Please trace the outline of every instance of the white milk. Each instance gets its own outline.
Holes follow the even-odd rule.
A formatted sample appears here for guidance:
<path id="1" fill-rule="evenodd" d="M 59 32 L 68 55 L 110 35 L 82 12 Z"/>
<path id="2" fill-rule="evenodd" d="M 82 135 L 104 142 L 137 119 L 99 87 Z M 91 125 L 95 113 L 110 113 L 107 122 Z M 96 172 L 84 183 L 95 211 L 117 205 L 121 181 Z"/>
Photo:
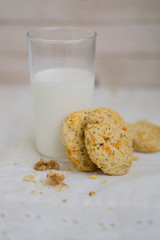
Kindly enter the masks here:
<path id="1" fill-rule="evenodd" d="M 53 69 L 49 69 L 41 71 L 34 75 L 31 81 L 33 94 L 33 98 L 35 123 L 36 146 L 39 153 L 43 155 L 55 158 L 65 158 L 66 156 L 64 147 L 62 143 L 61 134 L 61 130 L 62 122 L 66 119 L 67 115 L 75 111 L 84 109 L 92 106 L 92 102 L 94 86 L 94 76 L 88 71 L 84 69 L 72 68 L 57 68 Z"/>

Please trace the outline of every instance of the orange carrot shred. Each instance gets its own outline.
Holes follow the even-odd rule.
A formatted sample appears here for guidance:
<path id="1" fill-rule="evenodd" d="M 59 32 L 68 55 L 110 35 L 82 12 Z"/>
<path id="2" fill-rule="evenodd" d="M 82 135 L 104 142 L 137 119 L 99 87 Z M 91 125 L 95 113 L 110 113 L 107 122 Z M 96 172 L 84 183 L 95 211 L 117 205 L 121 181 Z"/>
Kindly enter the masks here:
<path id="1" fill-rule="evenodd" d="M 95 146 L 96 144 L 96 142 L 94 138 L 92 138 L 92 141 Z"/>
<path id="2" fill-rule="evenodd" d="M 104 148 L 106 152 L 110 153 L 111 155 L 112 153 L 112 151 L 110 147 L 109 146 L 105 146 Z"/>

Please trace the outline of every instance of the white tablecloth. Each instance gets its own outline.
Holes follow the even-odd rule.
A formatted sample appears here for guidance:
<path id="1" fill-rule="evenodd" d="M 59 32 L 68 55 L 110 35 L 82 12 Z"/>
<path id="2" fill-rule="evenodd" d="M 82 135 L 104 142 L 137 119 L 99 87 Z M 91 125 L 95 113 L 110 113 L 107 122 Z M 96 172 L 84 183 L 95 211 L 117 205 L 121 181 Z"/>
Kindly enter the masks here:
<path id="1" fill-rule="evenodd" d="M 89 179 L 90 173 L 81 173 L 76 171 L 68 161 L 60 161 L 61 168 L 60 172 L 66 176 L 65 183 L 69 185 L 68 189 L 64 187 L 62 192 L 48 185 L 46 179 L 46 172 L 34 172 L 33 166 L 40 158 L 34 147 L 32 120 L 31 94 L 29 86 L 1 86 L 0 89 L 0 239 L 17 240 L 45 239 L 50 240 L 84 240 L 119 239 L 128 240 L 143 239 L 148 240 L 152 239 L 156 240 L 160 239 L 160 153 L 144 154 L 136 154 L 136 156 L 140 156 L 140 160 L 133 163 L 132 167 L 126 175 L 116 177 L 104 175 L 100 171 L 96 173 L 98 177 L 97 179 Z M 94 106 L 107 106 L 116 110 L 128 121 L 133 122 L 140 119 L 147 119 L 155 123 L 160 124 L 160 89 L 154 89 L 118 87 L 110 87 L 102 86 L 96 88 Z M 23 177 L 30 174 L 34 175 L 36 183 L 23 181 Z M 89 196 L 89 191 L 95 191 L 97 195 Z M 71 168 L 73 172 L 67 171 L 66 167 Z M 104 180 L 108 181 L 105 183 L 100 183 Z"/>

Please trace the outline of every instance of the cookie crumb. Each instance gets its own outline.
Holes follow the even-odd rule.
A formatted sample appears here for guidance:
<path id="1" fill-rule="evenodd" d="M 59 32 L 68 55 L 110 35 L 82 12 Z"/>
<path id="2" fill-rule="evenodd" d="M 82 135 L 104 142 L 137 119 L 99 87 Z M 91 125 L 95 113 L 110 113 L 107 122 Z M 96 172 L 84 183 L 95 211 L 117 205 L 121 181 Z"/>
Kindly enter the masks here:
<path id="1" fill-rule="evenodd" d="M 6 236 L 8 235 L 8 231 L 3 231 L 3 235 Z"/>
<path id="2" fill-rule="evenodd" d="M 108 209 L 109 211 L 113 211 L 115 209 L 113 207 L 109 207 Z"/>
<path id="3" fill-rule="evenodd" d="M 102 229 L 105 231 L 107 230 L 107 227 L 104 225 Z"/>
<path id="4" fill-rule="evenodd" d="M 64 187 L 69 188 L 69 186 L 65 183 L 63 181 L 61 185 Z"/>
<path id="5" fill-rule="evenodd" d="M 133 161 L 134 160 L 135 161 L 139 161 L 140 157 L 134 157 Z"/>
<path id="6" fill-rule="evenodd" d="M 55 173 L 52 169 L 47 175 L 47 179 L 49 184 L 53 186 L 55 186 L 61 184 L 65 178 L 66 177 L 62 174 Z"/>
<path id="7" fill-rule="evenodd" d="M 101 180 L 101 184 L 103 184 L 107 183 L 107 180 L 103 180 L 102 182 Z"/>
<path id="8" fill-rule="evenodd" d="M 35 194 L 35 190 L 32 190 L 31 193 L 34 194 Z"/>
<path id="9" fill-rule="evenodd" d="M 48 161 L 46 161 L 42 158 L 41 157 L 40 161 L 39 161 L 34 165 L 34 169 L 36 169 L 38 171 L 47 171 L 52 169 L 59 170 L 59 165 L 56 160 L 51 160 L 47 162 Z"/>
<path id="10" fill-rule="evenodd" d="M 40 180 L 40 182 L 42 183 L 42 187 L 43 186 L 47 185 L 45 184 L 43 179 Z"/>
<path id="11" fill-rule="evenodd" d="M 95 191 L 91 191 L 90 193 L 89 191 L 89 196 L 93 196 L 97 193 Z"/>
<path id="12" fill-rule="evenodd" d="M 32 172 L 37 176 L 37 174 L 38 176 L 37 171 Z"/>
<path id="13" fill-rule="evenodd" d="M 65 168 L 66 170 L 72 173 L 74 173 L 74 171 L 73 170 L 69 168 Z"/>
<path id="14" fill-rule="evenodd" d="M 34 181 L 35 177 L 34 175 L 28 175 L 24 177 L 23 180 L 23 181 L 32 182 Z"/>
<path id="15" fill-rule="evenodd" d="M 68 201 L 65 199 L 63 199 L 62 202 L 65 203 Z"/>
<path id="16" fill-rule="evenodd" d="M 19 163 L 15 162 L 14 165 L 17 166 L 18 164 Z"/>
<path id="17" fill-rule="evenodd" d="M 89 178 L 92 179 L 97 179 L 99 177 L 96 175 L 90 175 Z"/>
<path id="18" fill-rule="evenodd" d="M 63 190 L 63 186 L 61 186 L 58 188 L 58 192 L 59 190 L 60 192 Z"/>
<path id="19" fill-rule="evenodd" d="M 29 163 L 30 161 L 31 160 L 26 160 L 26 163 Z"/>

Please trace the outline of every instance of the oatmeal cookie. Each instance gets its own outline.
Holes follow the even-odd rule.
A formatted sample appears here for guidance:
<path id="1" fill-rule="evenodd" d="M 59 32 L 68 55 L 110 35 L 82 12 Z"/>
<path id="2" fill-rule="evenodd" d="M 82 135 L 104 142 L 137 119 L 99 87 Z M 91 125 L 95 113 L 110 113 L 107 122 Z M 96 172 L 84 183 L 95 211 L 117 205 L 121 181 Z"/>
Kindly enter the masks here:
<path id="1" fill-rule="evenodd" d="M 88 118 L 88 116 L 92 110 L 90 109 L 86 109 L 88 110 L 78 111 L 73 113 L 68 116 L 62 127 L 62 136 L 63 142 L 66 147 L 66 151 L 69 159 L 79 171 L 89 171 L 87 172 L 93 171 L 97 169 L 97 167 L 90 159 L 87 152 L 84 141 L 84 129 L 86 125 Z"/>
<path id="2" fill-rule="evenodd" d="M 121 118 L 119 114 L 113 110 L 106 108 L 101 107 L 94 110 L 90 113 L 89 119 L 85 129 L 85 144 L 90 158 L 105 174 L 112 175 L 122 175 L 126 173 L 131 168 L 132 162 L 134 158 L 132 145 L 132 141 L 128 134 L 125 121 Z"/>
<path id="3" fill-rule="evenodd" d="M 160 126 L 156 125 L 144 120 L 142 120 L 132 124 L 127 123 L 128 131 L 133 141 L 133 147 L 134 151 L 138 152 L 142 152 L 146 153 L 160 151 Z"/>

